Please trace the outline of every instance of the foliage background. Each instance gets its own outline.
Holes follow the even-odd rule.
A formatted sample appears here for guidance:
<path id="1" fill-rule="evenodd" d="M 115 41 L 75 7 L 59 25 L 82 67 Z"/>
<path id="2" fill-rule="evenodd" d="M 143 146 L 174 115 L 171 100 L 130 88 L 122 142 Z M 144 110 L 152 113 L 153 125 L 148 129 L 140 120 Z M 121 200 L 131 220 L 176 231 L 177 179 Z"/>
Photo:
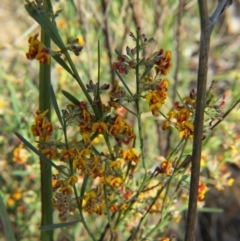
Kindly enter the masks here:
<path id="1" fill-rule="evenodd" d="M 146 50 L 146 55 L 157 49 L 162 48 L 171 50 L 173 55 L 173 67 L 169 76 L 170 86 L 174 84 L 174 79 L 178 79 L 178 91 L 182 96 L 187 95 L 191 89 L 195 87 L 198 61 L 199 21 L 196 1 L 183 1 L 182 15 L 179 16 L 179 1 L 173 0 L 158 0 L 140 1 L 116 0 L 108 1 L 104 0 L 92 1 L 83 0 L 73 1 L 53 1 L 54 10 L 64 9 L 56 21 L 66 42 L 76 37 L 81 39 L 84 49 L 79 57 L 75 57 L 75 63 L 78 68 L 83 80 L 87 83 L 90 79 L 97 80 L 97 39 L 101 44 L 101 80 L 112 83 L 115 78 L 110 68 L 111 64 L 116 58 L 114 48 L 124 52 L 127 45 L 131 46 L 131 41 L 127 34 L 135 29 L 136 24 L 141 27 L 141 31 L 149 37 L 153 36 L 157 40 L 154 45 Z M 12 132 L 17 131 L 31 140 L 30 128 L 38 105 L 38 63 L 29 61 L 25 58 L 28 37 L 40 31 L 38 25 L 27 15 L 23 6 L 23 1 L 11 1 L 3 0 L 0 4 L 0 25 L 2 32 L 0 36 L 0 50 L 1 54 L 0 65 L 0 174 L 0 187 L 13 225 L 17 240 L 39 240 L 40 207 L 39 186 L 39 165 L 38 158 L 23 147 L 19 147 L 20 143 Z M 238 214 L 240 210 L 240 170 L 240 145 L 239 111 L 234 110 L 231 114 L 214 132 L 204 145 L 203 158 L 203 175 L 211 174 L 212 178 L 209 182 L 210 189 L 206 199 L 206 206 L 223 208 L 223 213 L 215 214 L 200 213 L 198 223 L 197 240 L 239 240 L 240 236 L 239 230 L 240 220 Z M 240 72 L 240 44 L 238 40 L 240 36 L 240 1 L 238 0 L 223 15 L 214 29 L 212 37 L 209 64 L 209 85 L 213 79 L 217 81 L 219 94 L 226 94 L 226 107 L 239 96 Z M 152 169 L 156 165 L 155 156 L 166 155 L 167 135 L 160 130 L 161 119 L 153 119 L 150 112 L 145 111 L 144 120 L 146 154 L 149 158 L 148 169 Z M 77 85 L 56 63 L 52 61 L 53 70 L 52 74 L 53 84 L 57 94 L 60 106 L 65 106 L 68 102 L 59 91 L 65 89 L 78 97 L 82 95 Z M 56 240 L 74 240 L 75 236 L 81 235 L 81 228 L 78 226 L 74 228 L 56 231 Z M 179 238 L 183 237 L 185 226 L 185 214 L 179 225 L 171 225 L 171 234 Z M 169 98 L 163 111 L 168 111 L 173 105 L 173 88 L 170 88 Z M 227 186 L 227 179 L 225 175 L 230 170 L 235 181 L 231 187 Z M 171 145 L 175 147 L 174 138 L 178 137 L 172 134 Z M 209 11 L 215 7 L 213 0 L 209 5 Z M 87 240 L 82 232 L 82 240 Z M 96 222 L 96 226 L 100 228 L 100 224 Z M 152 133 L 158 133 L 154 138 Z M 179 72 L 175 71 L 179 65 Z M 131 88 L 131 79 L 128 84 Z"/>

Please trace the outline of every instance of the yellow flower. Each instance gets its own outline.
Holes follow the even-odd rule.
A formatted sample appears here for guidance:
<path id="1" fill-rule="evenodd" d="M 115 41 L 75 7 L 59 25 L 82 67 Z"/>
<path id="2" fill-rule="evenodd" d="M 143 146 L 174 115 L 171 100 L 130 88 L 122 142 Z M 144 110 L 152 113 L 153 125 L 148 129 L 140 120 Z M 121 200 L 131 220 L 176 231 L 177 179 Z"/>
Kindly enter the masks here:
<path id="1" fill-rule="evenodd" d="M 187 121 L 186 121 L 182 123 L 181 123 L 178 125 L 180 133 L 180 138 L 181 138 L 185 139 L 189 137 L 190 138 L 192 139 L 193 137 L 194 126 L 191 122 Z"/>
<path id="2" fill-rule="evenodd" d="M 108 127 L 106 123 L 102 122 L 95 122 L 92 127 L 92 130 L 95 132 L 99 132 L 97 133 L 102 134 L 103 132 L 108 130 Z"/>
<path id="3" fill-rule="evenodd" d="M 29 43 L 29 49 L 27 54 L 26 52 L 26 57 L 30 60 L 37 59 L 35 60 L 39 60 L 40 64 L 45 64 L 45 63 L 49 64 L 50 62 L 49 52 L 38 39 L 38 33 L 31 37 L 30 37 L 28 41 Z"/>
<path id="4" fill-rule="evenodd" d="M 67 181 L 68 184 L 72 186 L 76 183 L 78 182 L 78 180 L 77 176 L 73 175 L 69 177 Z"/>
<path id="5" fill-rule="evenodd" d="M 73 161 L 73 167 L 79 170 L 83 168 L 86 164 L 86 162 L 85 158 L 79 157 L 80 156 L 76 157 Z"/>
<path id="6" fill-rule="evenodd" d="M 73 193 L 72 188 L 65 184 L 66 185 L 64 185 L 59 189 L 59 193 L 60 192 L 64 195 L 68 195 Z"/>
<path id="7" fill-rule="evenodd" d="M 51 60 L 47 51 L 45 50 L 46 51 L 42 51 L 36 55 L 36 60 L 39 60 L 40 64 L 46 64 L 44 63 L 50 64 L 50 60 Z"/>
<path id="8" fill-rule="evenodd" d="M 17 162 L 18 164 L 22 164 L 26 162 L 29 156 L 27 150 L 24 148 L 22 142 L 19 146 L 14 149 L 13 156 L 13 161 Z"/>
<path id="9" fill-rule="evenodd" d="M 98 186 L 98 187 L 93 189 L 88 192 L 85 193 L 84 196 L 82 204 L 83 210 L 89 213 L 89 214 L 94 213 L 99 214 L 99 215 L 103 214 L 105 205 L 104 199 L 102 197 L 102 188 Z"/>
<path id="10" fill-rule="evenodd" d="M 110 168 L 114 170 L 122 168 L 121 167 L 121 161 L 119 160 L 114 160 L 116 161 L 112 161 L 110 165 Z"/>
<path id="11" fill-rule="evenodd" d="M 92 152 L 91 149 L 87 148 L 85 148 L 81 150 L 79 154 L 81 156 L 85 158 L 87 157 L 91 157 L 90 156 Z"/>
<path id="12" fill-rule="evenodd" d="M 49 159 L 55 159 L 57 158 L 57 154 L 58 154 L 56 147 L 55 149 L 53 149 L 50 147 L 45 147 L 47 148 L 41 149 L 41 152 Z"/>
<path id="13" fill-rule="evenodd" d="M 150 105 L 149 110 L 152 112 L 153 116 L 158 116 L 159 114 L 159 109 L 160 109 L 162 105 L 159 101 L 158 103 Z"/>
<path id="14" fill-rule="evenodd" d="M 116 188 L 120 186 L 122 182 L 122 178 L 118 177 L 115 177 L 110 181 L 110 185 Z"/>
<path id="15" fill-rule="evenodd" d="M 135 148 L 131 148 L 131 149 L 124 150 L 123 155 L 123 159 L 127 161 L 132 161 L 136 163 L 140 162 L 139 161 L 139 156 L 136 149 Z"/>
<path id="16" fill-rule="evenodd" d="M 189 120 L 190 115 L 190 111 L 189 110 L 185 108 L 181 108 L 179 112 L 177 114 L 176 119 L 177 117 L 177 122 L 180 123 L 184 122 L 185 121 Z"/>
<path id="17" fill-rule="evenodd" d="M 73 148 L 69 149 L 63 149 L 61 152 L 61 159 L 64 160 L 69 160 L 75 157 L 75 149 Z"/>
<path id="18" fill-rule="evenodd" d="M 43 47 L 42 43 L 38 40 L 38 35 L 39 35 L 38 33 L 36 34 L 32 37 L 30 37 L 28 41 L 29 43 L 29 50 L 27 54 L 26 52 L 26 57 L 30 60 L 31 60 L 35 59 L 37 54 L 40 53 Z"/>
<path id="19" fill-rule="evenodd" d="M 166 130 L 170 128 L 170 124 L 169 121 L 165 120 L 162 124 L 162 128 L 161 126 L 162 130 Z"/>

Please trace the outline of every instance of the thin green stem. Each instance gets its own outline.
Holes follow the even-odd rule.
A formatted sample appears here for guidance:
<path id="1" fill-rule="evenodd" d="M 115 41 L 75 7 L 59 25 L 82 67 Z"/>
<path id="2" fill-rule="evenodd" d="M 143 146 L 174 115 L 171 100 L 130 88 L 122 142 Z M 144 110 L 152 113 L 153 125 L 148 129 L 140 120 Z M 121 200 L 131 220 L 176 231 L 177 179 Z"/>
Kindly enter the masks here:
<path id="1" fill-rule="evenodd" d="M 157 194 L 154 200 L 154 202 L 155 202 L 157 198 L 161 193 L 166 186 L 166 189 L 163 200 L 160 213 L 160 217 L 158 222 L 156 226 L 147 233 L 143 240 L 147 240 L 147 238 L 153 235 L 159 228 L 162 224 L 166 215 L 164 214 L 167 213 L 168 208 L 165 205 L 168 196 L 172 197 L 168 205 L 168 207 L 171 203 L 173 199 L 174 195 L 168 195 L 173 179 L 178 170 L 179 169 L 175 168 L 172 174 L 168 180 L 165 184 L 160 190 Z M 175 165 L 177 168 L 184 152 L 185 148 L 187 144 L 188 139 L 187 139 L 184 141 L 184 145 L 181 151 L 180 155 L 177 160 Z M 179 144 L 182 143 L 181 141 Z"/>
<path id="2" fill-rule="evenodd" d="M 83 199 L 87 184 L 89 176 L 87 175 L 85 175 L 82 185 L 82 186 L 80 194 L 80 199 L 78 199 L 77 191 L 75 185 L 74 187 L 74 191 L 76 199 L 78 203 L 78 207 L 80 215 L 81 221 L 83 223 L 84 227 L 89 235 L 92 239 L 94 241 L 96 241 L 96 239 L 94 235 L 91 231 L 88 225 L 85 220 L 83 213 L 82 204 Z M 78 200 L 80 200 L 80 204 L 79 202 Z"/>
<path id="3" fill-rule="evenodd" d="M 69 53 L 67 52 L 69 51 L 65 51 L 64 53 L 69 64 L 72 70 L 74 75 L 73 76 L 74 78 L 78 83 L 87 99 L 89 103 L 92 107 L 94 112 L 98 119 L 100 119 L 100 117 L 99 115 L 97 106 L 96 106 L 87 90 L 86 89 L 86 88 L 82 81 L 74 64 L 71 58 Z"/>
<path id="4" fill-rule="evenodd" d="M 113 237 L 112 227 L 111 216 L 110 212 L 109 203 L 107 195 L 108 191 L 107 190 L 107 185 L 105 183 L 106 183 L 105 179 L 106 181 L 106 174 L 104 171 L 104 182 L 105 182 L 104 185 L 104 197 L 107 209 L 106 207 L 106 211 L 108 220 L 108 222 L 110 229 L 111 237 Z"/>
<path id="5" fill-rule="evenodd" d="M 144 143 L 142 131 L 142 126 L 141 117 L 140 106 L 139 99 L 140 101 L 139 95 L 140 97 L 140 91 L 139 74 L 139 65 L 140 59 L 139 55 L 140 51 L 140 36 L 139 29 L 137 29 L 137 37 L 136 42 L 137 46 L 136 61 L 136 97 L 135 101 L 137 113 L 138 128 L 140 145 L 141 153 L 141 158 L 143 167 L 145 171 L 145 174 L 147 171 L 145 161 L 144 147 Z"/>

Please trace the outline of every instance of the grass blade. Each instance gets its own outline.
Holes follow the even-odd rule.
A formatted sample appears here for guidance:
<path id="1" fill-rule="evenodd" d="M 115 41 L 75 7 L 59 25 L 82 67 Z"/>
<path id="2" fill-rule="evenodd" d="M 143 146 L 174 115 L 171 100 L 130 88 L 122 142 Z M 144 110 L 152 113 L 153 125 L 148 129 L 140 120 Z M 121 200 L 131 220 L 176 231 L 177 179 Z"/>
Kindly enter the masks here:
<path id="1" fill-rule="evenodd" d="M 10 240 L 12 241 L 16 241 L 15 237 L 11 224 L 9 217 L 4 204 L 1 194 L 0 195 L 0 211 L 1 215 L 0 219 L 3 226 L 4 233 L 5 239 L 10 241 Z"/>

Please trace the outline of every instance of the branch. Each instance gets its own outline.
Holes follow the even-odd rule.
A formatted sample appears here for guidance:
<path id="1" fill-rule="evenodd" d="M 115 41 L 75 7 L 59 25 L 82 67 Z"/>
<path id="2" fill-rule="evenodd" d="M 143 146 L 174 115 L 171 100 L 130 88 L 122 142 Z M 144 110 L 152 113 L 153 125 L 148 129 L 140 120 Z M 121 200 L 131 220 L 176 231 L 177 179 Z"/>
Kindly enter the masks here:
<path id="1" fill-rule="evenodd" d="M 198 70 L 197 89 L 197 93 L 196 112 L 194 124 L 194 138 L 193 142 L 192 163 L 191 177 L 188 209 L 187 222 L 187 228 L 186 232 L 185 241 L 193 241 L 196 221 L 197 211 L 197 201 L 199 180 L 200 170 L 200 164 L 202 144 L 203 127 L 204 117 L 204 113 L 206 90 L 207 77 L 208 65 L 208 60 L 210 39 L 211 33 L 213 26 L 214 25 L 210 26 L 211 23 L 208 15 L 207 2 L 206 0 L 198 0 L 200 16 L 201 33 L 200 42 L 199 63 Z"/>
<path id="2" fill-rule="evenodd" d="M 197 92 L 196 112 L 194 124 L 194 141 L 193 139 L 192 166 L 189 199 L 188 211 L 187 220 L 187 228 L 186 232 L 185 241 L 194 241 L 194 236 L 195 228 L 197 212 L 197 201 L 199 180 L 200 170 L 200 164 L 202 144 L 203 129 L 204 117 L 204 113 L 206 90 L 209 51 L 210 39 L 211 34 L 214 24 L 218 19 L 225 9 L 232 4 L 232 0 L 218 0 L 218 4 L 216 8 L 211 17 L 208 16 L 207 0 L 198 0 L 200 16 L 201 33 L 200 42 L 199 64 L 198 69 Z"/>

